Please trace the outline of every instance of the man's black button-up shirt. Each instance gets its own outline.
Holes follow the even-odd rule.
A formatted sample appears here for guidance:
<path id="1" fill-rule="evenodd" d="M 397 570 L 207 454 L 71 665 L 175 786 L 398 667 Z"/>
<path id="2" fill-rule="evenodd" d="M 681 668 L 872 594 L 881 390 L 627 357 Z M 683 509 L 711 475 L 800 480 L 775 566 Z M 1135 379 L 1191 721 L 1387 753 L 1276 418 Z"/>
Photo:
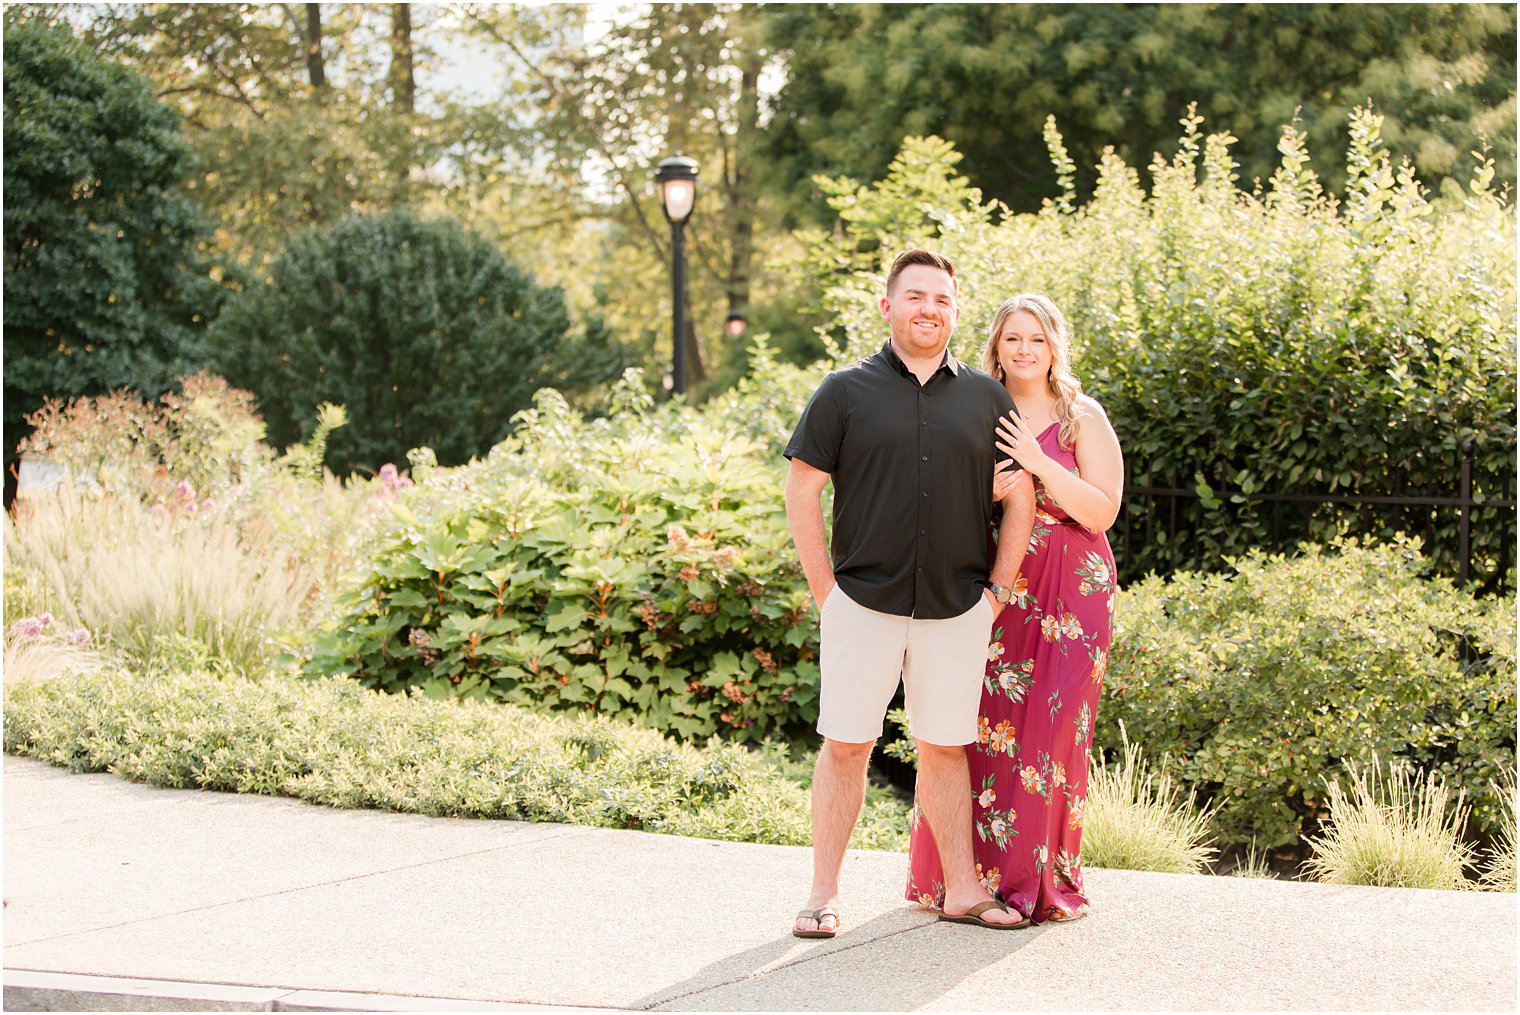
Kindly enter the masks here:
<path id="1" fill-rule="evenodd" d="M 888 343 L 878 354 L 828 375 L 811 398 L 784 453 L 831 475 L 834 487 L 832 553 L 835 577 L 851 600 L 880 613 L 941 620 L 966 613 L 981 593 L 990 571 L 988 528 L 991 520 L 995 430 L 998 418 L 1015 409 L 1011 398 L 996 380 L 955 360 L 947 351 L 941 367 L 922 386 Z"/>

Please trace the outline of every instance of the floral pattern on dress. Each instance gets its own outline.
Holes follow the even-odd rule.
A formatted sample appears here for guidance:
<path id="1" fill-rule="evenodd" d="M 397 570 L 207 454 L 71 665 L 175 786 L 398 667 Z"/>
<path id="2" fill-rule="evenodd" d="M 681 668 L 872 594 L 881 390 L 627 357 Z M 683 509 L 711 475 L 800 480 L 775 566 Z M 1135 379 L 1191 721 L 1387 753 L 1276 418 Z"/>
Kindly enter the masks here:
<path id="1" fill-rule="evenodd" d="M 1088 758 L 1111 646 L 1116 574 L 1107 538 L 1071 520 L 1037 482 L 1035 530 L 1012 599 L 995 621 L 985 669 L 976 743 L 967 753 L 975 833 L 972 838 L 977 875 L 1001 901 L 1037 922 L 1073 920 L 1087 911 L 1080 852 L 1088 795 Z M 933 836 L 915 808 L 907 898 L 942 905 L 945 880 Z M 1039 436 L 1045 452 L 1076 474 L 1072 451 L 1059 446 L 1054 424 Z"/>

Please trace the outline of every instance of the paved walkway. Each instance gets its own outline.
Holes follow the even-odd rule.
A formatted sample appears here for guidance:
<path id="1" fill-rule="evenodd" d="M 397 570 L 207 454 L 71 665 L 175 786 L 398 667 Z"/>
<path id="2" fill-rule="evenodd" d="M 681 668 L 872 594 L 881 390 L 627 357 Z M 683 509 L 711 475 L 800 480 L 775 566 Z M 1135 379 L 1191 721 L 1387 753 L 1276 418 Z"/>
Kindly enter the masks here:
<path id="1" fill-rule="evenodd" d="M 383 1010 L 522 1007 L 649 1010 L 1514 1010 L 1516 998 L 1516 896 L 1365 888 L 1099 870 L 1087 871 L 1095 912 L 1078 923 L 1002 933 L 943 923 L 901 899 L 907 860 L 900 854 L 851 852 L 845 867 L 845 933 L 829 942 L 803 942 L 786 933 L 806 883 L 810 854 L 803 848 L 713 842 L 635 832 L 331 810 L 291 800 L 147 788 L 104 775 L 72 775 L 33 760 L 4 757 L 5 1008 L 12 1010 L 66 1009 Z"/>

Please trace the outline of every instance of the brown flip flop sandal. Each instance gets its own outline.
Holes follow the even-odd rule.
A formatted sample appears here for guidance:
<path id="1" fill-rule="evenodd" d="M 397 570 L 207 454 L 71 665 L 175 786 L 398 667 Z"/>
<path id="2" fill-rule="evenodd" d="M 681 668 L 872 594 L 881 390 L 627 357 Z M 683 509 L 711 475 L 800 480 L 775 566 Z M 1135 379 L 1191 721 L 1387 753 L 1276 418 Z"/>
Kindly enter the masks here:
<path id="1" fill-rule="evenodd" d="M 988 900 L 974 906 L 966 913 L 959 916 L 951 916 L 942 912 L 938 916 L 939 921 L 969 924 L 995 930 L 1008 930 L 1021 929 L 1031 925 L 1028 917 L 1022 918 L 1019 922 L 1011 924 L 1000 924 L 987 921 L 981 918 L 982 914 L 994 909 L 999 909 L 1006 913 L 1010 911 L 1006 905 L 996 900 Z"/>
<path id="2" fill-rule="evenodd" d="M 838 931 L 840 922 L 837 910 L 831 907 L 827 907 L 816 910 L 800 910 L 795 919 L 792 933 L 794 937 L 808 939 L 830 939 L 835 937 Z M 816 930 L 798 930 L 795 926 L 795 920 L 811 919 L 821 924 Z M 822 922 L 825 917 L 832 917 L 834 921 L 834 928 L 826 929 L 821 926 Z"/>

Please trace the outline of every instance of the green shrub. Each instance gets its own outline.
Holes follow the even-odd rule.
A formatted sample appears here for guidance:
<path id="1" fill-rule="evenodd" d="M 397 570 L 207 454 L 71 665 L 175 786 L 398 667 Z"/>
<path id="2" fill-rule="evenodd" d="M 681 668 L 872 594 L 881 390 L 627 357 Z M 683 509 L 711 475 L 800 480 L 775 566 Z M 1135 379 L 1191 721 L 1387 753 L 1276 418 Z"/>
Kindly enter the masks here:
<path id="1" fill-rule="evenodd" d="M 399 500 L 390 529 L 371 545 L 368 561 L 315 641 L 309 672 L 346 675 L 392 692 L 418 686 L 431 695 L 488 696 L 533 708 L 593 711 L 695 738 L 721 732 L 743 739 L 760 739 L 771 731 L 799 733 L 816 717 L 816 627 L 805 583 L 794 560 L 782 499 L 782 458 L 735 427 L 674 405 L 652 412 L 635 377 L 617 388 L 618 413 L 588 423 L 554 391 L 540 392 L 535 409 L 521 415 L 519 435 L 495 449 L 486 461 L 454 470 L 433 469 L 420 454 L 416 488 Z"/>
<path id="2" fill-rule="evenodd" d="M 1393 166 L 1379 140 L 1381 117 L 1360 109 L 1351 117 L 1347 192 L 1339 199 L 1322 191 L 1298 131 L 1284 129 L 1280 171 L 1250 192 L 1239 187 L 1225 131 L 1204 137 L 1191 114 L 1176 158 L 1152 162 L 1148 192 L 1134 169 L 1108 154 L 1091 201 L 1075 206 L 1072 167 L 1052 122 L 1046 136 L 1063 194 L 1038 214 L 1011 214 L 954 174 L 961 155 L 941 139 L 908 138 L 885 179 L 867 188 L 850 179 L 815 179 L 839 218 L 838 229 L 799 233 L 808 251 L 795 263 L 797 285 L 817 289 L 840 357 L 870 353 L 882 340 L 876 301 L 890 257 L 907 246 L 934 245 L 955 259 L 962 282 L 963 321 L 953 345 L 957 355 L 975 362 L 991 312 L 1010 293 L 1031 288 L 1048 291 L 1071 319 L 1077 371 L 1113 421 L 1131 467 L 1130 486 L 1185 487 L 1201 494 L 1190 521 L 1205 562 L 1259 548 L 1287 552 L 1303 539 L 1328 541 L 1343 523 L 1379 539 L 1433 528 L 1428 549 L 1441 573 L 1458 574 L 1456 511 L 1368 504 L 1352 512 L 1324 504 L 1274 530 L 1271 505 L 1243 500 L 1251 493 L 1407 495 L 1455 491 L 1461 447 L 1473 444 L 1473 491 L 1478 500 L 1505 498 L 1514 472 L 1516 383 L 1516 235 L 1514 211 L 1489 189 L 1493 166 L 1481 157 L 1467 199 L 1429 203 L 1411 169 Z M 1483 506 L 1472 511 L 1473 576 L 1489 589 L 1513 588 L 1514 510 Z M 1172 547 L 1137 537 L 1119 561 L 1124 577 L 1172 569 Z M 1121 526 L 1143 527 L 1148 502 L 1132 498 Z"/>
<path id="3" fill-rule="evenodd" d="M 295 235 L 271 267 L 268 279 L 233 298 L 212 328 L 211 345 L 226 376 L 257 391 L 272 441 L 282 445 L 304 440 L 320 403 L 344 404 L 351 424 L 331 439 L 328 460 L 339 474 L 401 460 L 409 448 L 427 444 L 447 464 L 463 463 L 508 436 L 511 415 L 527 406 L 539 386 L 569 382 L 581 388 L 615 379 L 622 366 L 619 354 L 598 324 L 574 329 L 560 290 L 540 287 L 496 247 L 452 220 L 424 221 L 407 211 L 349 218 L 329 228 Z"/>
<path id="4" fill-rule="evenodd" d="M 1094 762 L 1089 771 L 1087 806 L 1081 850 L 1084 862 L 1091 867 L 1175 873 L 1201 873 L 1216 851 L 1208 845 L 1210 810 L 1197 808 L 1193 793 L 1185 795 L 1163 766 L 1153 772 L 1137 746 L 1124 739 L 1122 756 L 1109 765 Z"/>
<path id="5" fill-rule="evenodd" d="M 1504 805 L 1489 784 L 1515 766 L 1515 600 L 1476 601 L 1441 578 L 1427 578 L 1416 546 L 1403 543 L 1367 546 L 1351 541 L 1330 553 L 1306 546 L 1299 557 L 1285 559 L 1256 552 L 1230 561 L 1234 574 L 1148 579 L 1121 593 L 1115 613 L 1117 627 L 1096 728 L 1096 742 L 1108 752 L 1119 749 L 1121 724 L 1153 756 L 1167 756 L 1177 777 L 1219 808 L 1215 823 L 1222 844 L 1257 841 L 1265 848 L 1295 843 L 1323 806 L 1322 780 L 1336 779 L 1346 761 L 1379 756 L 1412 764 L 1466 791 L 1479 829 L 1496 828 Z"/>
<path id="6" fill-rule="evenodd" d="M 1392 765 L 1385 776 L 1375 756 L 1368 767 L 1350 763 L 1345 770 L 1350 790 L 1343 788 L 1338 778 L 1327 780 L 1329 823 L 1322 835 L 1309 838 L 1314 852 L 1305 864 L 1305 872 L 1317 880 L 1337 884 L 1456 890 L 1470 887 L 1463 870 L 1473 859 L 1473 848 L 1460 840 L 1466 815 L 1460 791 L 1453 795 L 1443 779 L 1432 772 L 1422 778 L 1402 765 Z"/>
<path id="7" fill-rule="evenodd" d="M 434 815 L 559 822 L 743 841 L 798 845 L 811 841 L 806 788 L 777 767 L 784 756 L 770 745 L 758 752 L 723 743 L 700 747 L 673 743 L 654 733 L 591 716 L 544 716 L 508 706 L 379 694 L 346 680 L 303 681 L 220 679 L 201 673 L 173 672 L 147 682 L 117 669 L 66 680 L 8 688 L 4 722 L 4 749 L 79 771 L 105 771 L 154 785 L 290 796 L 328 806 L 377 808 Z M 872 789 L 853 846 L 902 850 L 906 842 L 908 809 L 889 794 Z"/>
<path id="8" fill-rule="evenodd" d="M 180 391 L 167 393 L 154 403 L 128 391 L 67 400 L 47 398 L 41 408 L 27 417 L 31 431 L 18 450 L 66 467 L 79 485 L 164 504 L 209 498 L 224 500 L 235 487 L 252 481 L 274 458 L 263 444 L 264 426 L 255 411 L 252 393 L 231 388 L 224 379 L 202 373 L 179 378 Z"/>

